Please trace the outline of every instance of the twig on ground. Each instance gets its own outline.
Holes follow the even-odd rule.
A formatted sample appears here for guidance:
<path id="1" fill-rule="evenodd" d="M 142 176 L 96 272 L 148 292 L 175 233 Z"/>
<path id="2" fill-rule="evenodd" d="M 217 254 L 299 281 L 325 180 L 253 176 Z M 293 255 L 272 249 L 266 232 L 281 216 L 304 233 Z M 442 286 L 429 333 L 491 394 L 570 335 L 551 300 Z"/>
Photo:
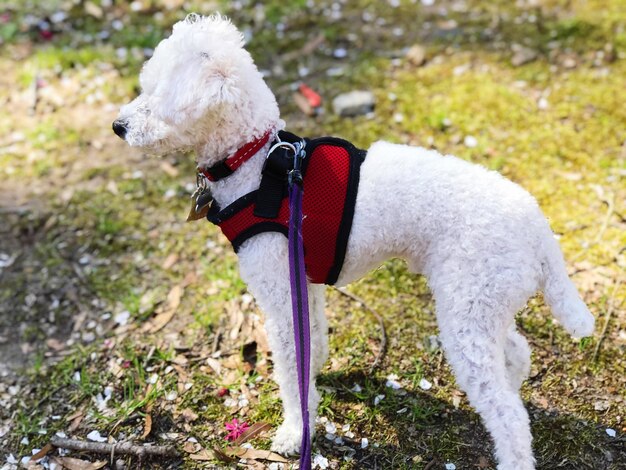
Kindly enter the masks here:
<path id="1" fill-rule="evenodd" d="M 609 197 L 603 201 L 607 204 L 607 211 L 605 217 L 596 237 L 593 242 L 592 245 L 598 244 L 601 240 L 607 228 L 615 209 L 615 197 L 612 192 Z"/>
<path id="2" fill-rule="evenodd" d="M 384 324 L 383 318 L 361 298 L 341 288 L 334 287 L 335 290 L 347 297 L 359 303 L 377 319 L 381 330 L 381 341 L 380 349 L 374 361 L 369 370 L 369 374 L 371 374 L 383 359 L 386 352 L 387 342 L 386 330 Z"/>
<path id="3" fill-rule="evenodd" d="M 424 470 L 430 470 L 437 462 L 437 460 L 436 459 L 432 459 L 424 468 Z"/>
<path id="4" fill-rule="evenodd" d="M 212 354 L 215 354 L 219 347 L 221 339 L 222 333 L 222 321 L 220 321 L 217 329 L 215 332 L 214 340 L 212 346 Z"/>
<path id="5" fill-rule="evenodd" d="M 602 343 L 605 339 L 608 328 L 612 314 L 615 309 L 615 300 L 617 291 L 622 282 L 622 278 L 618 278 L 615 283 L 610 297 L 608 301 L 608 305 L 607 310 L 605 316 L 605 320 L 602 331 L 597 343 L 592 357 L 592 361 L 596 362 Z"/>
<path id="6" fill-rule="evenodd" d="M 136 445 L 131 442 L 109 443 L 90 442 L 53 436 L 50 442 L 54 447 L 72 450 L 111 455 L 116 454 L 137 456 L 140 459 L 156 456 L 169 457 L 174 457 L 178 455 L 177 451 L 173 447 L 169 446 Z"/>
<path id="7" fill-rule="evenodd" d="M 37 106 L 39 99 L 39 85 L 40 77 L 38 72 L 36 72 L 33 77 L 31 85 L 31 89 L 32 93 L 30 107 L 29 111 L 30 115 L 35 115 Z"/>
<path id="8" fill-rule="evenodd" d="M 613 215 L 615 211 L 615 197 L 612 192 L 608 198 L 603 198 L 602 200 L 607 206 L 607 211 L 604 218 L 601 226 L 596 236 L 593 241 L 576 254 L 572 260 L 572 262 L 577 261 L 592 247 L 596 245 L 601 241 L 604 234 L 608 227 L 610 220 Z"/>

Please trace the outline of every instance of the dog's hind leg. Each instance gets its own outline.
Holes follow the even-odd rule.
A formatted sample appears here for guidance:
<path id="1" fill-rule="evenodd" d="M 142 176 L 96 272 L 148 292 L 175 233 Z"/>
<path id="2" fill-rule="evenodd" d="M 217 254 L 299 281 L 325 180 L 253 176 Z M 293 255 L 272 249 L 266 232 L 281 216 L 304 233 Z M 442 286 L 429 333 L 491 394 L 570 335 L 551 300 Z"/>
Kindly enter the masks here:
<path id="1" fill-rule="evenodd" d="M 311 325 L 311 374 L 318 375 L 328 358 L 329 353 L 328 344 L 328 325 L 325 313 L 325 297 L 326 285 L 315 285 L 309 284 L 310 311 Z"/>
<path id="2" fill-rule="evenodd" d="M 515 328 L 513 323 L 507 333 L 505 348 L 505 363 L 508 381 L 513 390 L 519 390 L 523 382 L 529 375 L 531 363 L 530 359 L 531 351 L 527 341 Z"/>
<path id="3" fill-rule="evenodd" d="M 528 414 L 516 389 L 511 386 L 507 372 L 505 350 L 507 339 L 507 330 L 514 317 L 514 310 L 503 315 L 500 310 L 512 307 L 496 301 L 492 298 L 471 294 L 471 287 L 464 289 L 457 283 L 454 288 L 444 293 L 435 291 L 440 337 L 448 361 L 454 371 L 459 386 L 466 392 L 471 405 L 477 410 L 494 441 L 499 470 L 531 470 L 535 468 L 531 445 L 532 436 L 530 430 Z"/>
<path id="4" fill-rule="evenodd" d="M 272 351 L 273 377 L 278 384 L 283 405 L 283 423 L 278 429 L 272 444 L 272 450 L 287 455 L 299 453 L 302 434 L 302 424 L 295 351 L 287 243 L 287 239 L 280 233 L 262 233 L 243 244 L 238 253 L 241 275 L 265 315 L 265 326 L 269 345 Z M 321 339 L 321 333 L 325 336 L 326 322 L 317 313 L 323 314 L 324 290 L 309 284 L 309 306 L 311 321 L 311 380 L 309 386 L 309 409 L 311 430 L 313 433 L 317 408 L 320 397 L 315 387 L 315 376 L 325 360 L 327 349 L 326 339 Z"/>

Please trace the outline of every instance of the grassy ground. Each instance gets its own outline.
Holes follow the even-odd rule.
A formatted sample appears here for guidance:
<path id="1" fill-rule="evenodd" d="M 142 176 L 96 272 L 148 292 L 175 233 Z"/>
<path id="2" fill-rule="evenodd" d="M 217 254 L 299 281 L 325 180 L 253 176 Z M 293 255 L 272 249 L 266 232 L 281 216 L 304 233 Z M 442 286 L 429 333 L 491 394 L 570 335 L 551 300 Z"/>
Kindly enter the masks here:
<path id="1" fill-rule="evenodd" d="M 226 444 L 224 422 L 234 419 L 279 425 L 280 406 L 259 311 L 237 275 L 236 258 L 222 236 L 208 223 L 184 224 L 194 169 L 193 156 L 175 154 L 156 160 L 131 151 L 109 131 L 118 107 L 136 93 L 136 77 L 141 63 L 175 20 L 192 10 L 208 13 L 220 8 L 220 3 L 169 0 L 107 6 L 107 2 L 4 2 L 0 10 L 0 104 L 0 218 L 0 461 L 28 456 L 58 432 L 84 439 L 94 429 L 104 437 L 175 445 L 180 456 L 154 462 L 118 459 L 117 468 L 209 468 L 233 465 L 267 468 L 271 463 L 259 458 L 228 464 L 218 458 Z M 309 135 L 336 134 L 365 147 L 378 138 L 435 148 L 493 168 L 527 188 L 537 197 L 561 242 L 573 278 L 598 320 L 598 332 L 586 342 L 573 342 L 553 320 L 540 298 L 533 299 L 517 320 L 534 349 L 532 372 L 522 391 L 531 416 L 538 469 L 617 469 L 626 467 L 626 309 L 626 206 L 626 31 L 626 6 L 619 0 L 448 2 L 349 2 L 345 4 L 315 1 L 221 4 L 250 38 L 249 48 L 277 95 L 290 130 Z M 324 392 L 315 451 L 329 459 L 330 468 L 446 468 L 494 468 L 488 436 L 455 383 L 437 345 L 433 306 L 425 279 L 409 274 L 403 263 L 395 259 L 349 288 L 385 317 L 389 349 L 381 366 L 367 375 L 381 344 L 378 324 L 365 308 L 330 290 L 331 358 L 318 382 Z M 375 114 L 353 119 L 335 117 L 328 103 L 338 92 L 354 89 L 370 89 L 378 98 Z M 292 102 L 292 89 L 303 80 L 325 97 L 324 113 L 314 118 L 305 117 Z M 405 57 L 407 48 L 419 42 L 426 50 L 426 63 L 418 66 Z M 268 449 L 271 435 L 265 432 L 250 441 L 255 448 Z M 343 444 L 324 438 L 328 424 L 334 422 Z M 385 384 L 392 373 L 403 388 L 394 391 Z M 313 51 L 305 46 L 319 35 L 325 40 Z M 38 21 L 44 17 L 51 23 L 51 34 Z"/>

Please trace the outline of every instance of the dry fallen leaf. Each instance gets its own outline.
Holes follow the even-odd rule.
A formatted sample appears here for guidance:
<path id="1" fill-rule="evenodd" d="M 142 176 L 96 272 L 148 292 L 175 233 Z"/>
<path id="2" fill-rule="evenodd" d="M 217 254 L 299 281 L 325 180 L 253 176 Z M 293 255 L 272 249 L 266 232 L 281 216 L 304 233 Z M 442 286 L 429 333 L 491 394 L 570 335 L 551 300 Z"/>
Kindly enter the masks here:
<path id="1" fill-rule="evenodd" d="M 177 355 L 171 362 L 178 365 L 183 366 L 187 364 L 188 364 L 189 360 L 183 355 Z"/>
<path id="2" fill-rule="evenodd" d="M 202 446 L 198 443 L 196 442 L 186 441 L 183 446 L 183 450 L 188 453 L 196 453 L 202 450 Z"/>
<path id="3" fill-rule="evenodd" d="M 214 459 L 215 458 L 214 453 L 206 449 L 202 449 L 201 451 L 190 455 L 189 456 L 190 459 L 198 461 L 209 461 Z"/>
<path id="4" fill-rule="evenodd" d="M 263 432 L 271 429 L 271 424 L 264 422 L 259 422 L 252 425 L 241 434 L 234 442 L 235 445 L 240 445 L 255 437 Z"/>
<path id="5" fill-rule="evenodd" d="M 148 412 L 145 416 L 144 426 L 144 430 L 141 436 L 141 439 L 145 439 L 150 433 L 152 429 L 152 418 L 151 416 Z"/>
<path id="6" fill-rule="evenodd" d="M 51 338 L 46 341 L 46 345 L 51 349 L 54 351 L 60 351 L 64 349 L 66 345 L 58 340 L 54 338 Z"/>
<path id="7" fill-rule="evenodd" d="M 111 374 L 117 378 L 119 378 L 124 374 L 124 370 L 120 367 L 116 360 L 112 358 L 109 362 L 108 364 L 109 372 L 111 372 Z"/>
<path id="8" fill-rule="evenodd" d="M 213 358 L 210 357 L 206 359 L 206 361 L 209 366 L 218 376 L 221 375 L 221 362 Z"/>
<path id="9" fill-rule="evenodd" d="M 70 457 L 58 457 L 54 456 L 56 457 L 51 457 L 51 461 L 52 461 L 64 469 L 73 470 L 97 470 L 103 468 L 107 463 L 107 461 L 100 461 L 92 462 Z"/>
<path id="10" fill-rule="evenodd" d="M 285 463 L 289 461 L 282 456 L 276 453 L 270 451 L 264 450 L 259 450 L 252 448 L 230 447 L 226 447 L 225 452 L 228 455 L 242 459 L 246 459 L 265 460 Z"/>
<path id="11" fill-rule="evenodd" d="M 238 459 L 228 455 L 221 450 L 217 448 L 214 448 L 213 451 L 216 458 L 223 462 L 227 463 L 231 463 L 236 461 Z"/>
<path id="12" fill-rule="evenodd" d="M 143 330 L 152 333 L 158 332 L 169 323 L 169 322 L 173 317 L 180 303 L 184 288 L 179 285 L 172 287 L 166 299 L 165 305 L 158 309 L 158 314 L 151 321 L 147 322 L 143 328 Z"/>
<path id="13" fill-rule="evenodd" d="M 170 253 L 164 261 L 161 266 L 163 270 L 168 270 L 171 268 L 178 262 L 179 258 L 178 254 L 174 253 Z"/>
<path id="14" fill-rule="evenodd" d="M 31 457 L 31 460 L 34 461 L 41 459 L 54 449 L 54 445 L 53 447 L 50 443 L 48 443 L 41 449 Z"/>
<path id="15" fill-rule="evenodd" d="M 182 411 L 181 415 L 183 419 L 187 422 L 192 422 L 198 419 L 199 416 L 190 409 L 188 408 L 187 408 Z"/>
<path id="16" fill-rule="evenodd" d="M 77 430 L 85 416 L 85 412 L 84 409 L 80 409 L 82 410 L 77 411 L 67 418 L 66 419 L 67 422 L 71 422 L 67 430 L 69 432 L 67 433 L 72 433 L 76 430 Z"/>

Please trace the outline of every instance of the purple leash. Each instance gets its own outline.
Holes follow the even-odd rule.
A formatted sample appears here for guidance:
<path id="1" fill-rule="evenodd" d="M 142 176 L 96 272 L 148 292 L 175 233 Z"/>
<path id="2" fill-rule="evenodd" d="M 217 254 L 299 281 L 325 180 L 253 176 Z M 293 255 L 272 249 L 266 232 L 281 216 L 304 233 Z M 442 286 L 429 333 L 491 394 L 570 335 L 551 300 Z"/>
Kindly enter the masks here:
<path id="1" fill-rule="evenodd" d="M 290 213 L 288 233 L 288 242 L 291 291 L 297 371 L 302 419 L 302 436 L 300 460 L 299 466 L 300 470 L 311 470 L 311 437 L 310 432 L 308 403 L 310 372 L 310 332 L 307 284 L 305 269 L 303 240 L 302 235 L 302 202 L 303 198 L 302 181 L 300 170 L 300 161 L 304 156 L 304 148 L 297 145 L 294 160 L 294 168 L 289 174 L 289 201 Z"/>

